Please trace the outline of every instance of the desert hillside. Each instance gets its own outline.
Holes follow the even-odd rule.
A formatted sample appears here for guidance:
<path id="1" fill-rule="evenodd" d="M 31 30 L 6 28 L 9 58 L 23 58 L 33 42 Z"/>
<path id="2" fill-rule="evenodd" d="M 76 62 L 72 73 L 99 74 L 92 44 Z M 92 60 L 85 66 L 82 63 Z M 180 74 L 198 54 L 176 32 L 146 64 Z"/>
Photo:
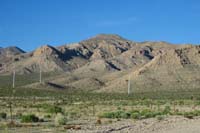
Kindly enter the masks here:
<path id="1" fill-rule="evenodd" d="M 55 88 L 59 86 L 63 88 L 70 89 L 68 88 L 79 90 L 77 89 L 101 92 L 127 92 L 127 83 L 130 82 L 131 87 L 131 91 L 138 92 L 145 91 L 170 90 L 168 91 L 181 90 L 187 91 L 193 89 L 197 89 L 200 84 L 200 66 L 200 46 L 194 45 L 177 45 L 164 42 L 136 42 L 125 39 L 117 35 L 101 34 L 71 45 L 66 44 L 58 47 L 54 47 L 49 45 L 45 45 L 31 52 L 26 52 L 17 47 L 0 48 L 0 72 L 1 76 L 10 76 L 15 68 L 17 75 L 21 76 L 26 75 L 37 75 L 41 70 L 43 74 L 48 75 L 43 78 L 44 85 L 39 84 L 36 80 L 20 85 L 24 87 L 39 88 L 45 87 Z"/>

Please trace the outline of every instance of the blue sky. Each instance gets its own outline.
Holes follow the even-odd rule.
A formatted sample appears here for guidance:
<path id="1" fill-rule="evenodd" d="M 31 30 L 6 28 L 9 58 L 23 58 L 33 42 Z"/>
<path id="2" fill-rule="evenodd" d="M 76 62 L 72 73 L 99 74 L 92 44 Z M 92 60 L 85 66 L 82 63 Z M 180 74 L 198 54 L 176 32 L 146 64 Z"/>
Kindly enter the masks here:
<path id="1" fill-rule="evenodd" d="M 173 43 L 192 43 L 199 44 L 200 34 L 200 0 L 0 0 L 0 47 L 6 47 L 15 45 L 25 50 L 30 51 L 44 44 L 49 44 L 55 46 L 61 45 L 67 43 L 71 43 L 86 39 L 100 33 L 118 34 L 130 40 L 137 41 L 167 41 Z"/>

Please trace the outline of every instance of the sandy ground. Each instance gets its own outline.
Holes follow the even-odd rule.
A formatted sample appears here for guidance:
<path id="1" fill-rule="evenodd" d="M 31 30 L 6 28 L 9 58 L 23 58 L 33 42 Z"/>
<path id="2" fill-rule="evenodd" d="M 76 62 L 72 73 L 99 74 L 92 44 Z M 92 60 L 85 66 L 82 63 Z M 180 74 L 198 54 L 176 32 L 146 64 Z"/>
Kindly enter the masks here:
<path id="1" fill-rule="evenodd" d="M 23 128 L 19 128 L 12 130 L 8 130 L 8 133 L 19 133 L 17 132 L 24 133 L 55 133 L 59 132 L 72 133 L 200 133 L 200 117 L 198 118 L 190 119 L 179 116 L 169 116 L 160 121 L 155 118 L 148 119 L 142 120 L 133 120 L 129 119 L 117 121 L 117 120 L 113 121 L 112 123 L 108 122 L 110 120 L 102 120 L 102 124 L 101 125 L 97 125 L 92 121 L 84 121 L 80 123 L 83 123 L 75 126 L 77 126 L 81 128 L 82 129 L 76 130 L 69 129 L 67 130 L 62 127 L 62 130 L 56 130 L 56 129 L 51 127 L 51 126 L 45 128 L 43 127 Z"/>
<path id="2" fill-rule="evenodd" d="M 150 119 L 136 121 L 132 120 L 123 120 L 115 122 L 112 123 L 114 124 L 110 124 L 95 126 L 83 126 L 81 130 L 77 131 L 74 131 L 72 130 L 68 132 L 81 133 L 200 133 L 200 118 L 188 119 L 183 117 L 175 116 L 171 116 L 166 118 L 165 119 L 160 121 L 154 118 Z"/>

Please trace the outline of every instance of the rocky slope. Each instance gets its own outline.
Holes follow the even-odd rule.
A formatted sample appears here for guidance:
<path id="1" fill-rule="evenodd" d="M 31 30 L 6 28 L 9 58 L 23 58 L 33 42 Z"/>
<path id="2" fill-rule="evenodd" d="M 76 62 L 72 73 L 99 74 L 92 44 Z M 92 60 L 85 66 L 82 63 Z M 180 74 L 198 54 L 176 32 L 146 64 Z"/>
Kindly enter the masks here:
<path id="1" fill-rule="evenodd" d="M 200 72 L 199 74 L 200 66 L 200 47 L 195 45 L 175 45 L 164 42 L 134 42 L 123 38 L 117 35 L 111 35 L 101 34 L 78 43 L 56 47 L 45 45 L 31 52 L 26 53 L 22 50 L 16 47 L 0 48 L 0 74 L 8 74 L 12 72 L 14 65 L 18 75 L 19 74 L 39 73 L 40 67 L 43 73 L 50 73 L 55 72 L 60 73 L 55 76 L 49 76 L 46 81 L 63 86 L 86 90 L 112 92 L 126 92 L 127 82 L 130 76 L 131 87 L 132 91 L 138 92 L 143 91 L 172 90 L 183 89 L 181 90 L 197 89 L 200 84 Z M 40 85 L 34 82 L 34 87 L 39 87 Z M 30 83 L 28 86 L 33 87 Z"/>

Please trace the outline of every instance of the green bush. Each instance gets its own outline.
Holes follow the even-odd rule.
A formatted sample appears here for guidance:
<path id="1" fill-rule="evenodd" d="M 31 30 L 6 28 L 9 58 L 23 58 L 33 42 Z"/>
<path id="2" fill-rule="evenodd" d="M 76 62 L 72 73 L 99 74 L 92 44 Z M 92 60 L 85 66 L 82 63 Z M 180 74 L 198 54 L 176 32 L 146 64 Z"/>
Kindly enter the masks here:
<path id="1" fill-rule="evenodd" d="M 79 115 L 78 112 L 73 111 L 71 112 L 66 112 L 65 115 L 67 115 L 69 119 L 75 119 L 80 117 L 80 113 Z"/>
<path id="2" fill-rule="evenodd" d="M 143 115 L 145 119 L 146 118 L 152 118 L 156 116 L 154 112 L 145 112 L 147 113 Z"/>
<path id="3" fill-rule="evenodd" d="M 55 106 L 50 106 L 46 108 L 46 112 L 49 113 L 53 114 L 53 113 L 57 114 L 58 113 L 63 113 L 63 111 L 61 107 Z"/>
<path id="4" fill-rule="evenodd" d="M 151 118 L 155 116 L 153 112 L 150 110 L 146 109 L 144 111 L 143 109 L 140 113 L 141 115 L 141 118 Z"/>
<path id="5" fill-rule="evenodd" d="M 114 112 L 106 112 L 102 114 L 101 113 L 100 117 L 105 118 L 115 118 L 115 116 Z"/>
<path id="6" fill-rule="evenodd" d="M 185 114 L 182 112 L 175 112 L 174 115 L 180 115 L 181 116 Z"/>
<path id="7" fill-rule="evenodd" d="M 131 114 L 127 112 L 121 112 L 120 117 L 121 118 L 125 119 L 129 119 L 131 116 Z"/>
<path id="8" fill-rule="evenodd" d="M 27 115 L 22 115 L 21 118 L 21 122 L 25 123 L 32 122 L 39 122 L 39 118 L 33 114 L 29 114 Z"/>
<path id="9" fill-rule="evenodd" d="M 158 119 L 156 120 L 160 121 L 164 119 L 164 116 L 163 115 L 159 115 L 155 117 Z"/>
<path id="10" fill-rule="evenodd" d="M 114 118 L 112 119 L 116 118 L 120 118 L 127 119 L 131 117 L 131 113 L 123 111 L 118 111 L 114 112 L 106 112 L 101 115 L 100 116 L 100 117 L 105 118 Z"/>
<path id="11" fill-rule="evenodd" d="M 141 116 L 139 112 L 134 112 L 132 113 L 131 114 L 131 118 L 136 119 L 141 119 Z"/>
<path id="12" fill-rule="evenodd" d="M 189 119 L 193 119 L 195 115 L 194 116 L 193 112 L 185 112 L 184 115 L 184 117 Z"/>
<path id="13" fill-rule="evenodd" d="M 22 117 L 22 113 L 18 113 L 20 112 L 16 113 L 15 117 L 18 119 L 20 119 Z"/>
<path id="14" fill-rule="evenodd" d="M 200 110 L 195 110 L 194 112 L 193 110 L 193 115 L 196 116 L 200 116 Z"/>
<path id="15" fill-rule="evenodd" d="M 7 114 L 3 112 L 0 113 L 0 118 L 5 119 L 7 118 Z"/>
<path id="16" fill-rule="evenodd" d="M 49 114 L 45 115 L 44 114 L 44 118 L 51 118 L 51 115 Z"/>
<path id="17" fill-rule="evenodd" d="M 170 106 L 165 106 L 164 110 L 163 111 L 164 114 L 169 114 L 171 110 Z"/>
<path id="18" fill-rule="evenodd" d="M 154 112 L 150 110 L 145 109 L 147 110 L 137 111 L 139 110 L 134 110 L 130 112 L 119 111 L 113 112 L 107 112 L 103 113 L 100 117 L 107 118 L 120 118 L 127 119 L 131 118 L 136 119 L 140 119 L 151 118 L 155 117 L 159 115 L 161 115 L 164 113 L 160 112 Z"/>
<path id="19" fill-rule="evenodd" d="M 54 121 L 56 126 L 63 125 L 65 125 L 67 123 L 67 119 L 66 118 L 63 114 L 59 113 L 58 113 L 55 118 Z"/>

